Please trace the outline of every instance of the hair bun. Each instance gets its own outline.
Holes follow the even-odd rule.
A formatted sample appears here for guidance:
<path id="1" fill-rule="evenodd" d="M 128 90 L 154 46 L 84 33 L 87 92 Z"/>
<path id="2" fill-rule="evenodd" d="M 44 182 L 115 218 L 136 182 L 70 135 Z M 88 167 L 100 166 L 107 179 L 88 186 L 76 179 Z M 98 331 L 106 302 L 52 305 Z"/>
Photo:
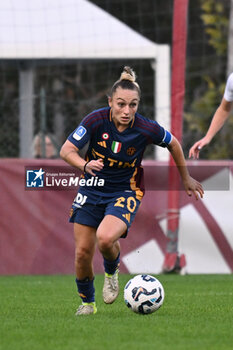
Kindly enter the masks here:
<path id="1" fill-rule="evenodd" d="M 137 82 L 136 81 L 136 75 L 133 69 L 132 70 L 129 66 L 125 66 L 120 76 L 119 80 L 116 81 L 113 85 L 111 89 L 110 97 L 112 97 L 116 91 L 117 88 L 119 87 L 126 90 L 128 89 L 131 90 L 136 90 L 138 93 L 140 99 L 141 93 L 140 88 Z"/>
<path id="2" fill-rule="evenodd" d="M 128 66 L 125 66 L 122 73 L 121 72 L 120 81 L 123 80 L 128 80 L 135 83 L 136 79 L 136 75 L 134 71 Z"/>

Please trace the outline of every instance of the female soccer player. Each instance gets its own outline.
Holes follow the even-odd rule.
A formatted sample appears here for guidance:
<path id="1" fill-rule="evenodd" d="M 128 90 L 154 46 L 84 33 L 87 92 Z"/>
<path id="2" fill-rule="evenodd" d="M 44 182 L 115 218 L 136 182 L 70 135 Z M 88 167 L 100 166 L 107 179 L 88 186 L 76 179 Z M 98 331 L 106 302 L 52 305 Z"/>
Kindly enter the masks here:
<path id="1" fill-rule="evenodd" d="M 216 134 L 222 127 L 229 116 L 232 108 L 233 96 L 233 74 L 232 72 L 228 78 L 225 90 L 224 95 L 221 102 L 214 115 L 208 130 L 205 136 L 194 144 L 190 149 L 189 152 L 189 158 L 193 158 L 198 160 L 200 151 L 202 148 L 210 143 L 212 139 Z"/>
<path id="2" fill-rule="evenodd" d="M 92 314 L 96 313 L 93 261 L 96 245 L 103 256 L 105 275 L 103 291 L 103 299 L 105 303 L 112 304 L 119 294 L 118 275 L 120 260 L 120 247 L 119 238 L 126 237 L 127 232 L 133 221 L 144 193 L 142 184 L 143 172 L 141 165 L 142 156 L 147 145 L 152 143 L 162 147 L 167 147 L 171 153 L 178 168 L 186 191 L 190 197 L 193 193 L 196 199 L 203 196 L 203 190 L 201 184 L 189 176 L 182 149 L 177 139 L 156 122 L 145 118 L 137 113 L 140 97 L 140 89 L 137 83 L 134 71 L 129 67 L 125 67 L 119 80 L 114 83 L 108 101 L 109 107 L 94 111 L 85 117 L 75 131 L 71 133 L 61 149 L 60 155 L 69 164 L 83 171 L 85 183 L 79 187 L 78 193 L 72 205 L 70 221 L 74 223 L 76 283 L 82 302 L 75 315 Z M 89 144 L 85 160 L 79 155 L 79 151 L 88 141 Z"/>

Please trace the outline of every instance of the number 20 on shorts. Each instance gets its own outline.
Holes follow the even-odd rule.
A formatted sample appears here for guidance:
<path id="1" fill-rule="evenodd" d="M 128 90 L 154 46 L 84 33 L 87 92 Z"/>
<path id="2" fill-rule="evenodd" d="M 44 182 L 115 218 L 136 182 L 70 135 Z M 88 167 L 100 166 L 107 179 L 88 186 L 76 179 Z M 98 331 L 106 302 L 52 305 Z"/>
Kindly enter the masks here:
<path id="1" fill-rule="evenodd" d="M 129 212 L 133 213 L 134 212 L 137 205 L 137 203 L 134 197 L 129 197 L 127 198 L 123 197 L 119 197 L 118 199 L 117 197 L 116 204 L 115 202 L 114 206 L 118 207 L 116 206 L 124 208 L 126 204 L 126 206 Z"/>

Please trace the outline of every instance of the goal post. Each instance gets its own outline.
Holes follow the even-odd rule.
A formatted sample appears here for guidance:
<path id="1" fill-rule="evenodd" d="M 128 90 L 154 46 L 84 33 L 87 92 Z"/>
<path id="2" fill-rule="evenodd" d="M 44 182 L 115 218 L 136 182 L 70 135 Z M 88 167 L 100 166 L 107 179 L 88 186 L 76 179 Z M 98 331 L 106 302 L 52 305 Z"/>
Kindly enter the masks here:
<path id="1" fill-rule="evenodd" d="M 176 137 L 181 144 L 182 141 L 183 119 L 183 111 L 185 91 L 185 79 L 186 57 L 187 26 L 188 0 L 174 0 L 173 29 L 172 52 L 172 73 L 171 96 L 171 132 L 176 135 Z M 175 162 L 170 154 L 169 165 L 168 203 L 167 222 L 167 240 L 166 253 L 163 266 L 163 271 L 168 272 L 176 270 L 179 271 L 185 264 L 185 256 L 178 253 L 178 236 L 180 216 L 180 212 L 179 208 L 180 204 L 180 193 L 179 188 L 180 178 L 178 172 L 175 168 Z"/>
<path id="2" fill-rule="evenodd" d="M 155 99 L 154 97 L 155 105 L 155 120 L 167 130 L 171 130 L 171 113 L 170 109 L 171 83 L 170 70 L 171 72 L 170 53 L 170 45 L 158 45 L 157 53 L 155 62 L 156 64 L 154 72 L 155 76 Z M 155 159 L 159 161 L 169 161 L 169 152 L 165 149 L 161 147 L 155 147 Z"/>

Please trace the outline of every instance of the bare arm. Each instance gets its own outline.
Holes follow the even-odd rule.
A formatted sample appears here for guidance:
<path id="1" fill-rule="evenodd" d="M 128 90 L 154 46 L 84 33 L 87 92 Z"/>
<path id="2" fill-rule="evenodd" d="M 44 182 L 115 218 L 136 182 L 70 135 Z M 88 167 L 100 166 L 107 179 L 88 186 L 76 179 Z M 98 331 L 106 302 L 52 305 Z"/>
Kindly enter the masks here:
<path id="1" fill-rule="evenodd" d="M 219 107 L 217 109 L 214 115 L 208 130 L 204 138 L 203 138 L 198 141 L 190 148 L 189 153 L 189 158 L 193 157 L 194 159 L 198 159 L 200 150 L 206 145 L 209 144 L 212 139 L 216 134 L 222 127 L 227 119 L 229 117 L 232 106 L 232 102 L 229 102 L 223 98 L 221 103 Z"/>
<path id="2" fill-rule="evenodd" d="M 186 193 L 190 196 L 193 194 L 197 200 L 199 197 L 203 198 L 204 191 L 201 184 L 197 181 L 191 177 L 188 171 L 182 148 L 180 144 L 177 139 L 173 136 L 173 138 L 171 142 L 168 147 L 169 150 L 173 158 L 178 169 L 183 182 Z"/>
<path id="3" fill-rule="evenodd" d="M 84 171 L 84 168 L 85 164 L 87 163 L 85 170 L 88 174 L 89 173 L 94 176 L 97 175 L 92 171 L 100 171 L 103 167 L 103 159 L 93 160 L 89 162 L 88 162 L 79 155 L 78 151 L 79 151 L 77 147 L 72 144 L 69 140 L 66 140 L 66 141 L 61 148 L 60 153 L 61 158 L 69 164 L 81 170 L 82 171 Z"/>

